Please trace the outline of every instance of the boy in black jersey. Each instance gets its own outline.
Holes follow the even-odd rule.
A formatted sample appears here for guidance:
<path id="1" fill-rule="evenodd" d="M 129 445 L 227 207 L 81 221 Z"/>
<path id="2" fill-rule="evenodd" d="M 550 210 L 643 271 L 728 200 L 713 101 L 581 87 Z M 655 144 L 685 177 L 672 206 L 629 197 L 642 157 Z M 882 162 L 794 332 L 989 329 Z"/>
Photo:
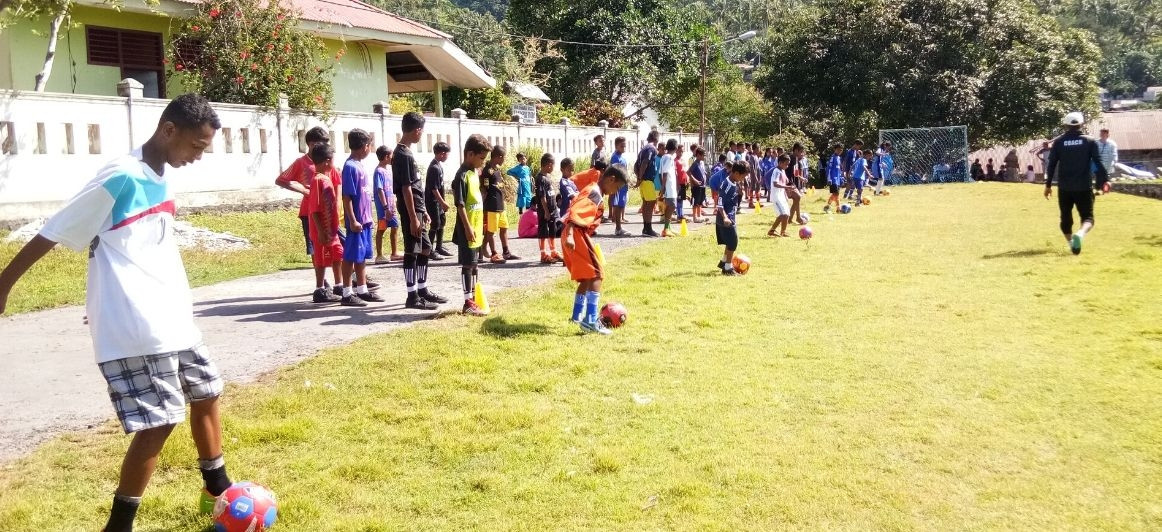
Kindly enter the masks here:
<path id="1" fill-rule="evenodd" d="M 410 111 L 402 117 L 402 137 L 395 151 L 392 164 L 393 172 L 393 187 L 396 193 L 401 226 L 403 230 L 404 261 L 403 266 L 407 291 L 406 307 L 424 310 L 434 310 L 447 300 L 430 291 L 426 286 L 428 262 L 432 247 L 427 231 L 432 220 L 426 212 L 424 193 L 424 183 L 409 146 L 422 138 L 425 121 L 424 116 Z"/>

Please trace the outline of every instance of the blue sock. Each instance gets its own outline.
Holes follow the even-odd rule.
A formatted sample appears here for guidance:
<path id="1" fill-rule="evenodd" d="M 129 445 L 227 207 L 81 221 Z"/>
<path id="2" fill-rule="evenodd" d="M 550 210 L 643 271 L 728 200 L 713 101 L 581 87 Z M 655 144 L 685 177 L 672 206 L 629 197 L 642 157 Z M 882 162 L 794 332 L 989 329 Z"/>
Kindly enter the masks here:
<path id="1" fill-rule="evenodd" d="M 683 203 L 685 202 L 679 201 L 676 207 L 677 215 L 680 219 L 684 217 L 683 210 Z"/>
<path id="2" fill-rule="evenodd" d="M 585 309 L 586 300 L 586 296 L 583 294 L 576 294 L 573 309 L 572 317 L 573 321 L 580 321 L 583 313 Z"/>
<path id="3" fill-rule="evenodd" d="M 588 291 L 585 296 L 588 306 L 586 316 L 586 321 L 590 324 L 596 323 L 598 315 L 598 307 L 599 293 L 594 291 Z"/>

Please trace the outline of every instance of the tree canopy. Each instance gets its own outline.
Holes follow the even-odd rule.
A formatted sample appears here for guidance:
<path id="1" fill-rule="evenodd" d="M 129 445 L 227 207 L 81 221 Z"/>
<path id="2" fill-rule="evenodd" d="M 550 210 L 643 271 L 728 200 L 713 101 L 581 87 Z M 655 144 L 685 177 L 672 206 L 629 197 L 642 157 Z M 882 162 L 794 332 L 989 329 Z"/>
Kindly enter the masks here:
<path id="1" fill-rule="evenodd" d="M 967 124 L 974 143 L 1016 142 L 1047 133 L 1067 110 L 1096 111 L 1098 50 L 1083 31 L 1061 28 L 1053 18 L 1041 15 L 1021 0 L 997 0 L 986 3 L 964 0 L 821 0 L 814 12 L 798 18 L 771 40 L 759 86 L 772 101 L 817 115 L 820 109 L 829 107 L 845 117 L 869 116 L 872 126 L 880 128 L 917 127 Z"/>

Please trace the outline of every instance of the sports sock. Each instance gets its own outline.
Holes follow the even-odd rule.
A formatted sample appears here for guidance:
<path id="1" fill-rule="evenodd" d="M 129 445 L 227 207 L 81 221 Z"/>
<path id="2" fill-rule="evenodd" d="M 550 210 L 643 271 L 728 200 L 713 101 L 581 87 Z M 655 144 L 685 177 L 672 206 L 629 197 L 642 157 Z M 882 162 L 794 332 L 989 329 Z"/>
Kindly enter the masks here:
<path id="1" fill-rule="evenodd" d="M 199 468 L 204 481 L 206 490 L 212 495 L 216 497 L 226 490 L 231 484 L 226 471 L 224 457 L 220 454 L 218 457 L 208 460 L 199 460 Z"/>
<path id="2" fill-rule="evenodd" d="M 586 294 L 575 294 L 575 299 L 573 308 L 572 319 L 574 321 L 580 321 L 586 305 Z"/>
<path id="3" fill-rule="evenodd" d="M 428 268 L 429 257 L 423 254 L 416 256 L 416 266 L 417 290 L 426 290 L 426 284 Z"/>
<path id="4" fill-rule="evenodd" d="M 598 311 L 599 292 L 593 291 L 588 291 L 585 296 L 587 308 L 586 311 L 586 321 L 591 325 L 597 323 Z"/>
<path id="5" fill-rule="evenodd" d="M 417 261 L 416 256 L 412 254 L 409 254 L 404 256 L 403 269 L 407 291 L 410 295 L 416 293 L 416 265 Z"/>
<path id="6" fill-rule="evenodd" d="M 354 293 L 358 295 L 363 295 L 368 293 L 368 290 L 366 284 L 362 284 L 364 285 L 359 285 L 354 288 Z"/>
<path id="7" fill-rule="evenodd" d="M 342 291 L 343 293 L 343 297 L 348 297 L 353 295 L 354 293 L 351 287 L 347 287 L 345 286 Z"/>
<path id="8" fill-rule="evenodd" d="M 141 503 L 141 497 L 131 497 L 119 495 L 115 495 L 112 505 L 110 516 L 104 528 L 104 532 L 132 532 L 134 519 L 137 511 Z"/>
<path id="9" fill-rule="evenodd" d="M 472 272 L 466 269 L 461 271 L 463 293 L 465 301 L 472 301 L 474 298 L 474 286 Z"/>

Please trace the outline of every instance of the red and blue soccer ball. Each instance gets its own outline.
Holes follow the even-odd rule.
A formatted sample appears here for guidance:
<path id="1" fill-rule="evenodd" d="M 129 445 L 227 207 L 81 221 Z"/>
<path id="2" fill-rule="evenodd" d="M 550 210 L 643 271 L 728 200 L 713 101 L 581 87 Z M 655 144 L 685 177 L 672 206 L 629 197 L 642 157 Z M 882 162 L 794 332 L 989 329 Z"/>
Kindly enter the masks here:
<path id="1" fill-rule="evenodd" d="M 840 206 L 839 211 L 842 214 L 846 214 L 850 213 L 852 209 L 850 205 L 845 203 Z"/>
<path id="2" fill-rule="evenodd" d="M 234 484 L 217 498 L 213 512 L 215 532 L 258 532 L 269 530 L 277 520 L 277 502 L 274 493 L 262 486 L 251 482 L 239 482 Z"/>
<path id="3" fill-rule="evenodd" d="M 600 312 L 600 318 L 603 324 L 609 328 L 616 328 L 621 326 L 627 321 L 627 310 L 621 303 L 611 302 L 603 306 Z"/>

